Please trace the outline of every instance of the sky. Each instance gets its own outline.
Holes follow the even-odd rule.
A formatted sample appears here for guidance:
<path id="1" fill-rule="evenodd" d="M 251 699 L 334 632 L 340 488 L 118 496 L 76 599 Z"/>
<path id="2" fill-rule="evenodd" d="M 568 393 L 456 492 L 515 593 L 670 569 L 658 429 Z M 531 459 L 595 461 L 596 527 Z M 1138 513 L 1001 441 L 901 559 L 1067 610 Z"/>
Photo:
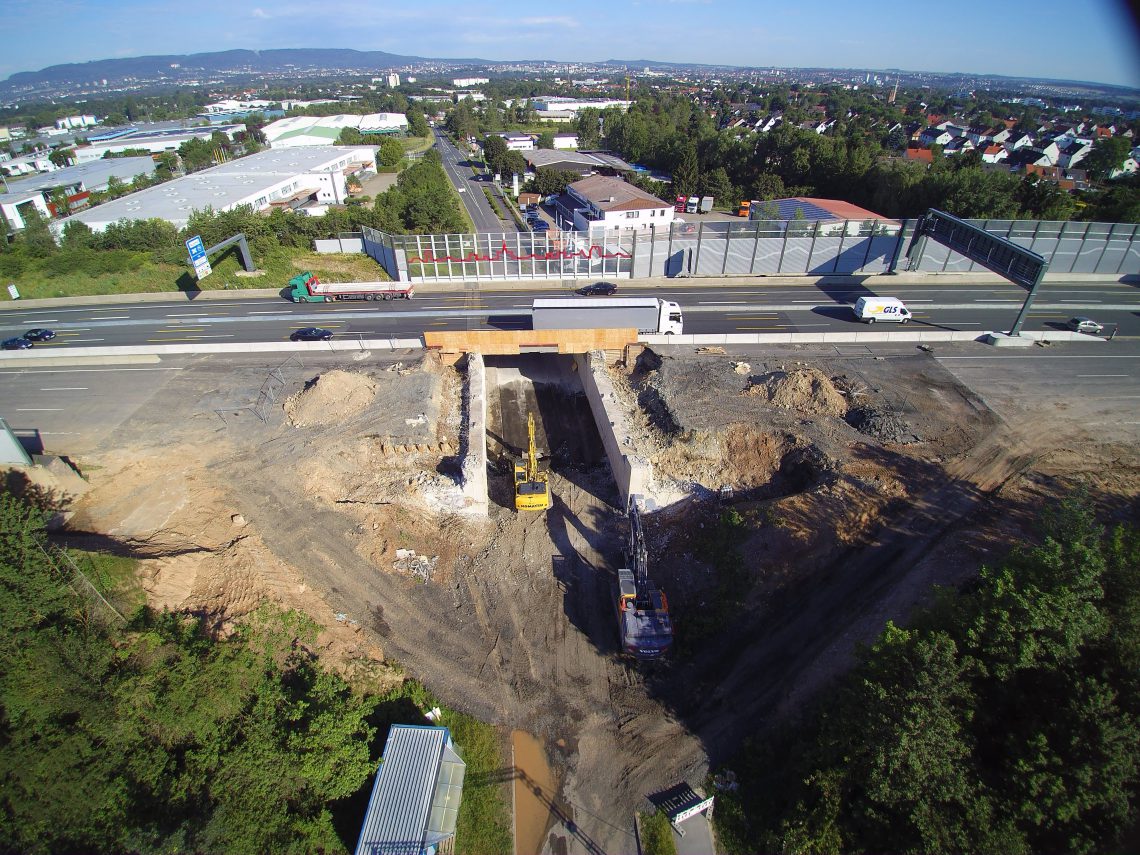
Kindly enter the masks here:
<path id="1" fill-rule="evenodd" d="M 1124 0 L 955 0 L 884 3 L 829 0 L 581 0 L 559 4 L 534 0 L 464 0 L 318 0 L 0 0 L 6 36 L 0 55 L 0 77 L 63 63 L 157 54 L 181 54 L 245 48 L 349 48 L 437 58 L 538 59 L 565 62 L 619 59 L 757 66 L 905 69 L 1081 80 L 1140 88 L 1140 50 L 1136 24 Z"/>

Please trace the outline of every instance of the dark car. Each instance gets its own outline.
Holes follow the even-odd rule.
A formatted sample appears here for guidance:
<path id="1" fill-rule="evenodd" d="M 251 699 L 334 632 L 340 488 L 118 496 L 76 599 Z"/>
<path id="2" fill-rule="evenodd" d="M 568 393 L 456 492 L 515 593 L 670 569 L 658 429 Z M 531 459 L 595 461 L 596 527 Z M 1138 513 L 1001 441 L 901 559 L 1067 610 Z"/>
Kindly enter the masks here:
<path id="1" fill-rule="evenodd" d="M 331 339 L 333 335 L 332 331 L 327 329 L 314 327 L 296 329 L 290 336 L 290 340 L 295 341 L 326 341 Z"/>
<path id="2" fill-rule="evenodd" d="M 550 227 L 548 223 L 542 220 L 538 220 L 533 222 L 531 227 L 533 232 L 543 232 L 548 231 Z"/>
<path id="3" fill-rule="evenodd" d="M 56 337 L 56 333 L 52 329 L 38 328 L 33 328 L 24 333 L 23 338 L 32 342 L 37 342 L 50 341 Z"/>
<path id="4" fill-rule="evenodd" d="M 1079 316 L 1070 319 L 1067 324 L 1070 330 L 1090 334 L 1098 334 L 1104 330 L 1103 325 L 1087 317 Z"/>
<path id="5" fill-rule="evenodd" d="M 578 289 L 577 294 L 584 296 L 606 296 L 615 294 L 617 290 L 616 284 L 605 282 L 597 282 Z"/>
<path id="6" fill-rule="evenodd" d="M 18 350 L 27 349 L 33 347 L 33 342 L 25 338 L 18 337 L 6 339 L 0 342 L 0 347 L 4 350 Z"/>

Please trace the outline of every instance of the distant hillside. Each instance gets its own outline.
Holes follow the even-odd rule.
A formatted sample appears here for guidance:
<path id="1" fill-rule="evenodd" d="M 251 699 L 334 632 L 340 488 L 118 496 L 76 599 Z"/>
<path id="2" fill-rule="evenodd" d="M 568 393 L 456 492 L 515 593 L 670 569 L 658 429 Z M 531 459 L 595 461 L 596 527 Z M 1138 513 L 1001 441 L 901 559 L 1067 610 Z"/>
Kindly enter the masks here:
<path id="1" fill-rule="evenodd" d="M 369 71 L 423 61 L 420 57 L 402 56 L 379 51 L 359 51 L 348 49 L 276 49 L 262 51 L 240 50 L 182 55 L 161 55 L 54 65 L 37 71 L 15 73 L 5 81 L 7 88 L 90 82 L 104 79 L 115 82 L 131 79 L 152 80 L 161 77 L 182 78 L 204 73 L 216 73 L 224 71 L 277 72 L 300 71 L 312 69 L 339 69 Z"/>

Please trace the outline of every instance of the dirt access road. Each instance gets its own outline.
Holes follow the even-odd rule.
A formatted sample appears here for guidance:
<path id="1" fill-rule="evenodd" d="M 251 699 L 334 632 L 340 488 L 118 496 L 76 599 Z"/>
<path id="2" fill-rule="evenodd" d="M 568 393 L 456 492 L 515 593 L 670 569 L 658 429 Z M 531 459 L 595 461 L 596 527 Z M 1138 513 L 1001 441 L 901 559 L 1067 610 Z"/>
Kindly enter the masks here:
<path id="1" fill-rule="evenodd" d="M 1077 396 L 1063 408 L 1041 408 L 1039 385 L 1056 384 L 1059 371 L 1040 360 L 984 367 L 969 361 L 992 351 L 964 345 L 930 354 L 886 349 L 846 353 L 791 349 L 720 354 L 673 348 L 610 369 L 632 426 L 629 449 L 653 461 L 658 475 L 650 498 L 681 501 L 647 519 L 651 573 L 669 594 L 678 626 L 677 655 L 669 662 L 642 669 L 617 658 L 611 584 L 624 534 L 615 490 L 575 375 L 567 362 L 545 357 L 488 361 L 490 447 L 493 464 L 490 519 L 466 519 L 458 486 L 462 373 L 412 352 L 356 360 L 332 356 L 274 367 L 252 359 L 196 359 L 161 383 L 75 460 L 93 488 L 72 506 L 74 537 L 140 555 L 151 602 L 206 615 L 222 632 L 266 598 L 307 612 L 325 628 L 317 643 L 325 660 L 363 681 L 395 679 L 385 660 L 397 661 L 452 706 L 544 739 L 562 781 L 560 804 L 574 824 L 551 829 L 549 851 L 631 851 L 631 815 L 647 793 L 730 760 L 740 738 L 793 709 L 847 664 L 855 644 L 873 637 L 888 617 L 902 618 L 935 581 L 953 585 L 1023 532 L 1042 498 L 1082 480 L 1125 515 L 1135 513 L 1136 445 L 1117 433 L 1134 406 Z M 506 461 L 525 444 L 525 413 L 534 411 L 556 503 L 545 515 L 513 512 Z M 726 485 L 745 532 L 739 565 L 727 570 L 707 562 Z"/>

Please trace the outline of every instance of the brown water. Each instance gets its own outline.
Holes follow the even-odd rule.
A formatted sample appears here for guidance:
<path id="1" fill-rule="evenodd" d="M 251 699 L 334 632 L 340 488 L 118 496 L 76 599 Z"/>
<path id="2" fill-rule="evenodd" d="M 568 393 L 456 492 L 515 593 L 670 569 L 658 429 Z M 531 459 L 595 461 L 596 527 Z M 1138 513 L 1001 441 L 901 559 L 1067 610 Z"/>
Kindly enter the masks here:
<path id="1" fill-rule="evenodd" d="M 547 761 L 543 746 L 536 737 L 524 731 L 516 730 L 511 733 L 512 748 L 515 776 L 513 783 L 516 855 L 539 855 L 542 851 L 548 832 L 558 818 L 556 812 L 557 783 Z"/>

